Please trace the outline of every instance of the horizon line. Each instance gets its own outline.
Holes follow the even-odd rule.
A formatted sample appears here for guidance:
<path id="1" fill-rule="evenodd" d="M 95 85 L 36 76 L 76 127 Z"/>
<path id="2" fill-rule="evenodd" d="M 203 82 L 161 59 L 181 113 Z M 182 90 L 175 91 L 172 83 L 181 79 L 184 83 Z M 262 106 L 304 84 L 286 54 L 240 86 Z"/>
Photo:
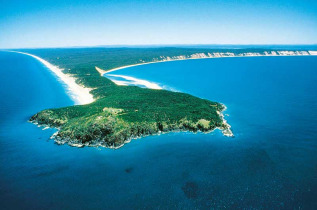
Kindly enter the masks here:
<path id="1" fill-rule="evenodd" d="M 242 46 L 240 47 L 247 46 L 317 46 L 317 43 L 312 43 L 310 44 L 119 44 L 91 45 L 83 45 L 67 46 L 37 47 L 32 47 L 12 48 L 0 48 L 0 50 L 7 50 L 28 49 L 57 49 L 78 48 L 126 48 L 134 48 L 132 47 L 139 48 L 144 48 L 165 47 L 174 47 L 189 46 L 193 47 L 214 46 L 222 47 L 220 46 Z"/>

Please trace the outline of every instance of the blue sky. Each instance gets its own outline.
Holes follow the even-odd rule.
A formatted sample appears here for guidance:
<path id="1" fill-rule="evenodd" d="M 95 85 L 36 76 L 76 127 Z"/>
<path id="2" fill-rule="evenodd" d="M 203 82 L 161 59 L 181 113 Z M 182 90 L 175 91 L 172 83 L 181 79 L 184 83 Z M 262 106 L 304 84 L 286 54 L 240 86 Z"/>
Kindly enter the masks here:
<path id="1" fill-rule="evenodd" d="M 65 0 L 0 0 L 0 48 L 51 47 L 78 46 L 111 45 L 136 45 L 159 44 L 317 44 L 317 0 L 262 0 L 258 1 L 250 0 L 211 0 L 207 1 L 199 0 L 173 0 L 159 0 L 155 1 L 129 0 L 104 1 L 92 0 L 79 0 L 75 1 Z"/>

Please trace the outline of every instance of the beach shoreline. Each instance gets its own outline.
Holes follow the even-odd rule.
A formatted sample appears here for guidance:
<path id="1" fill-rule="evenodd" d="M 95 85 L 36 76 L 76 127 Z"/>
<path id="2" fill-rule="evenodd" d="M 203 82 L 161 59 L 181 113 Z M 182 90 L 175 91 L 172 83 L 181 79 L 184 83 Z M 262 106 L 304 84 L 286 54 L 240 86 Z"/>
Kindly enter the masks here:
<path id="1" fill-rule="evenodd" d="M 91 89 L 86 87 L 80 86 L 80 85 L 76 83 L 76 79 L 62 72 L 63 69 L 62 69 L 35 55 L 28 53 L 16 51 L 9 51 L 7 52 L 12 52 L 22 54 L 33 57 L 34 58 L 40 62 L 52 72 L 57 76 L 59 81 L 62 82 L 66 89 L 66 92 L 71 98 L 74 101 L 75 105 L 81 105 L 88 104 L 94 102 L 94 99 L 92 94 L 90 94 Z"/>
<path id="2" fill-rule="evenodd" d="M 124 86 L 133 85 L 139 86 L 140 85 L 147 88 L 151 89 L 155 89 L 160 90 L 164 88 L 162 87 L 156 83 L 146 80 L 140 79 L 133 77 L 129 76 L 121 75 L 108 74 L 108 76 L 118 78 L 122 78 L 126 80 L 124 81 L 122 81 L 114 79 L 108 78 L 109 79 L 113 82 L 118 85 Z"/>
<path id="3" fill-rule="evenodd" d="M 315 56 L 317 55 L 317 51 L 302 51 L 306 53 L 304 54 L 286 54 L 289 52 L 294 52 L 292 51 L 277 51 L 282 53 L 280 54 L 266 54 L 250 53 L 246 53 L 243 55 L 221 55 L 218 53 L 216 53 L 220 55 L 215 56 L 205 55 L 205 57 L 189 57 L 179 56 L 175 59 L 167 57 L 169 58 L 166 60 L 161 60 L 149 62 L 139 63 L 117 67 L 109 70 L 105 70 L 95 66 L 95 68 L 100 74 L 102 77 L 105 74 L 119 70 L 129 68 L 131 67 L 145 65 L 159 63 L 176 61 L 191 60 L 205 59 L 222 58 L 228 58 L 247 57 L 268 57 L 287 56 Z M 196 54 L 191 55 L 192 56 Z M 274 52 L 276 51 L 271 51 Z"/>

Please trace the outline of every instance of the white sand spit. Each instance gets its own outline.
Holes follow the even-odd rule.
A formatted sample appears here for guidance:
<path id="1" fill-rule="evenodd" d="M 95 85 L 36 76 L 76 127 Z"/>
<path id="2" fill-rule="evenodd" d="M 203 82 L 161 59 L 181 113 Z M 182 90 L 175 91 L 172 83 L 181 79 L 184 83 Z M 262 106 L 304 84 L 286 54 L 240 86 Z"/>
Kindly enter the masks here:
<path id="1" fill-rule="evenodd" d="M 76 104 L 88 104 L 94 102 L 93 95 L 89 93 L 91 89 L 84 87 L 81 86 L 75 82 L 75 78 L 68 75 L 62 72 L 62 69 L 58 68 L 58 67 L 53 65 L 45 60 L 35 55 L 23 52 L 14 51 L 10 51 L 13 52 L 18 53 L 30 56 L 38 60 L 54 73 L 55 73 L 58 78 L 59 78 L 61 82 L 65 84 L 67 89 L 67 93 L 72 99 L 75 103 Z"/>
<path id="2" fill-rule="evenodd" d="M 120 78 L 122 78 L 126 80 L 127 81 L 121 81 L 114 79 L 111 80 L 118 85 L 141 85 L 147 87 L 145 88 L 154 89 L 164 89 L 157 84 L 152 82 L 150 82 L 146 80 L 138 79 L 130 76 L 118 75 L 111 74 L 107 74 L 107 76 L 115 77 Z"/>

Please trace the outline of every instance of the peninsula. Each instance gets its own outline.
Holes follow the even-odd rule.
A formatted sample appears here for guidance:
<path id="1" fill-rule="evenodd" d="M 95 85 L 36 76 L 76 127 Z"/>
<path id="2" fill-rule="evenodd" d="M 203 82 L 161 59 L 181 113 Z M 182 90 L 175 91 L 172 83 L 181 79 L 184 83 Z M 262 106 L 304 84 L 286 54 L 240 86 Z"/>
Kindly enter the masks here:
<path id="1" fill-rule="evenodd" d="M 118 148 L 135 138 L 167 132 L 176 131 L 209 132 L 217 128 L 221 129 L 226 136 L 233 136 L 229 124 L 225 121 L 222 112 L 225 108 L 223 104 L 203 99 L 184 93 L 175 92 L 159 89 L 148 89 L 135 86 L 121 86 L 102 76 L 105 73 L 127 67 L 150 63 L 178 60 L 225 57 L 242 56 L 264 56 L 313 55 L 316 51 L 299 50 L 241 49 L 210 49 L 188 48 L 73 48 L 69 49 L 48 49 L 24 50 L 24 52 L 36 58 L 52 70 L 59 71 L 60 75 L 54 72 L 59 76 L 67 75 L 68 80 L 63 81 L 68 85 L 69 78 L 73 78 L 77 86 L 84 89 L 76 93 L 85 92 L 85 97 L 89 103 L 61 108 L 44 110 L 31 117 L 30 121 L 41 126 L 59 128 L 52 138 L 59 144 L 67 144 L 73 146 L 99 146 L 111 148 Z M 71 90 L 77 87 L 73 84 Z"/>

